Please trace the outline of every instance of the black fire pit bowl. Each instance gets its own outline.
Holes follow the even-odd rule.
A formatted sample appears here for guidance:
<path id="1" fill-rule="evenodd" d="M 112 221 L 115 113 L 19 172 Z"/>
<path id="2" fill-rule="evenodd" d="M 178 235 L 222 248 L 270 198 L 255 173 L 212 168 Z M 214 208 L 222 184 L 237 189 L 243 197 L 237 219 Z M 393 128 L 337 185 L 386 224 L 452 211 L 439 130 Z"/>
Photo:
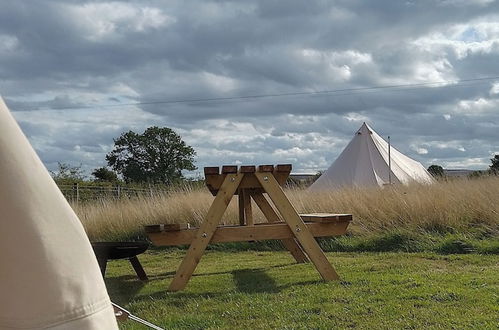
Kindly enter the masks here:
<path id="1" fill-rule="evenodd" d="M 129 260 L 138 276 L 142 280 L 147 280 L 147 276 L 138 259 L 137 256 L 147 250 L 150 244 L 146 242 L 91 242 L 92 246 L 100 267 L 103 277 L 105 273 L 108 260 L 125 259 Z"/>

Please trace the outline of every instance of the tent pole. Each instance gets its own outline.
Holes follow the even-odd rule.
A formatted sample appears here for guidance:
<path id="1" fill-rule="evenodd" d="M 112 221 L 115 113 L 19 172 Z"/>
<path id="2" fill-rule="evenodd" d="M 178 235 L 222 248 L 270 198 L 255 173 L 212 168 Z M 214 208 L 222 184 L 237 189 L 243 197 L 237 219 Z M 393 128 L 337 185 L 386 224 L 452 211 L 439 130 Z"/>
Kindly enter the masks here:
<path id="1" fill-rule="evenodd" d="M 390 136 L 388 136 L 388 153 L 389 173 L 389 182 L 390 186 L 392 184 L 391 175 L 391 147 Z"/>

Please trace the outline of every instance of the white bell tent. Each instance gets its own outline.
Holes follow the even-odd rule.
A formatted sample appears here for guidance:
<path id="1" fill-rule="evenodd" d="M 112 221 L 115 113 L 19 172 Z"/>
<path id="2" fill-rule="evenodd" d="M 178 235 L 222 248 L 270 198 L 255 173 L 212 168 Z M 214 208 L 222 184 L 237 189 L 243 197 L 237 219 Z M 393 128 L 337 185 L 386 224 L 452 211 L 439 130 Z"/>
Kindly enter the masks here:
<path id="1" fill-rule="evenodd" d="M 345 148 L 332 165 L 321 175 L 317 181 L 313 183 L 309 189 L 312 191 L 329 190 L 344 187 L 382 186 L 389 184 L 407 184 L 411 182 L 428 183 L 433 183 L 434 179 L 427 171 L 422 164 L 406 156 L 391 146 L 369 126 L 364 122 L 351 141 Z"/>
<path id="2" fill-rule="evenodd" d="M 1 297 L 0 310 L 0 329 L 74 329 L 78 330 L 97 329 L 109 330 L 118 329 L 112 306 L 92 248 L 81 223 L 65 199 L 3 102 L 0 97 L 0 293 Z"/>

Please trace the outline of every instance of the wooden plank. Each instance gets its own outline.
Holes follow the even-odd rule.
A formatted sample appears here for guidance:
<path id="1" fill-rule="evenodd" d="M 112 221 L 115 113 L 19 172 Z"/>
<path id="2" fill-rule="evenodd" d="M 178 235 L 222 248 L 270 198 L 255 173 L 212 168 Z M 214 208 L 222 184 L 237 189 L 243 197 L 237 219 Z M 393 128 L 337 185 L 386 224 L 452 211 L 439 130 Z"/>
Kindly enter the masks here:
<path id="1" fill-rule="evenodd" d="M 244 201 L 244 197 L 242 191 L 242 189 L 238 189 L 239 193 L 238 194 L 238 205 L 239 225 L 243 226 L 245 223 Z"/>
<path id="2" fill-rule="evenodd" d="M 283 222 L 277 223 L 259 223 L 252 226 L 218 226 L 215 231 L 210 241 L 210 243 L 268 240 L 276 239 L 280 240 L 293 239 L 294 235 L 287 223 Z M 197 239 L 196 234 L 200 231 L 196 228 L 183 230 L 174 232 L 147 233 L 147 234 L 155 246 L 171 246 L 186 245 L 192 243 Z M 349 223 L 347 222 L 341 223 L 310 223 L 306 224 L 312 236 L 317 237 L 339 236 L 345 233 Z"/>
<path id="3" fill-rule="evenodd" d="M 244 212 L 245 216 L 244 215 L 245 220 L 245 224 L 248 226 L 253 226 L 254 224 L 253 214 L 252 212 L 251 197 L 249 191 L 246 189 L 241 189 L 242 195 L 243 193 Z"/>
<path id="4" fill-rule="evenodd" d="M 204 167 L 204 172 L 205 176 L 208 175 L 218 175 L 219 173 L 219 167 Z"/>
<path id="5" fill-rule="evenodd" d="M 351 214 L 344 214 L 322 213 L 310 213 L 308 214 L 299 214 L 303 221 L 308 222 L 322 222 L 343 221 L 352 221 L 353 217 Z"/>
<path id="6" fill-rule="evenodd" d="M 276 172 L 281 172 L 290 173 L 292 169 L 292 164 L 278 164 L 275 169 Z"/>
<path id="7" fill-rule="evenodd" d="M 144 229 L 146 233 L 152 232 L 173 231 L 177 231 L 190 228 L 188 224 L 179 224 L 174 223 L 172 224 L 166 224 L 148 225 L 144 226 Z"/>
<path id="8" fill-rule="evenodd" d="M 269 222 L 272 223 L 280 222 L 281 220 L 278 215 L 269 203 L 265 197 L 261 194 L 257 193 L 258 194 L 252 194 L 252 197 L 255 202 Z M 284 246 L 292 255 L 296 262 L 300 263 L 304 263 L 309 261 L 308 257 L 303 251 L 298 242 L 293 237 L 291 238 L 283 239 L 282 242 Z"/>
<path id="9" fill-rule="evenodd" d="M 284 193 L 274 176 L 267 173 L 261 173 L 257 172 L 255 175 L 282 216 L 283 220 L 286 221 L 305 252 L 308 256 L 325 281 L 340 279 L 338 275 L 327 259 L 317 242 Z"/>
<path id="10" fill-rule="evenodd" d="M 272 165 L 259 165 L 258 168 L 258 172 L 273 172 L 274 170 L 274 166 Z"/>
<path id="11" fill-rule="evenodd" d="M 169 291 L 175 291 L 182 290 L 186 285 L 192 275 L 215 231 L 217 226 L 226 210 L 244 174 L 234 173 L 236 174 L 227 174 L 223 183 L 204 220 L 196 234 L 183 260 L 176 273 L 174 278 L 169 287 Z"/>
<path id="12" fill-rule="evenodd" d="M 279 185 L 283 186 L 286 182 L 286 181 L 289 176 L 292 169 L 292 165 L 290 164 L 280 164 L 275 167 L 275 168 L 273 173 L 276 180 L 278 181 Z"/>
<path id="13" fill-rule="evenodd" d="M 222 174 L 237 173 L 237 165 L 224 165 L 226 166 L 222 166 Z"/>
<path id="14" fill-rule="evenodd" d="M 254 175 L 254 173 L 246 173 L 242 181 L 241 180 L 240 188 L 250 189 L 261 188 L 261 186 L 259 182 Z"/>
<path id="15" fill-rule="evenodd" d="M 274 170 L 274 176 L 277 181 L 278 182 L 280 186 L 284 186 L 285 183 L 288 178 L 290 173 L 284 172 L 275 172 Z"/>
<path id="16" fill-rule="evenodd" d="M 212 175 L 205 175 L 205 183 L 208 189 L 209 189 L 213 196 L 216 196 L 217 193 L 225 178 L 225 175 L 214 174 Z"/>
<path id="17" fill-rule="evenodd" d="M 205 183 L 207 187 L 215 197 L 225 178 L 225 174 L 220 175 L 205 175 Z M 251 189 L 262 188 L 259 182 L 253 174 L 254 173 L 246 173 L 240 184 L 239 188 L 246 188 Z"/>
<path id="18" fill-rule="evenodd" d="M 262 194 L 258 193 L 256 193 L 251 196 L 264 215 L 270 223 L 281 222 L 282 222 L 278 215 L 272 207 L 268 202 L 266 198 Z"/>
<path id="19" fill-rule="evenodd" d="M 161 232 L 161 225 L 159 224 L 155 225 L 146 225 L 145 224 L 144 229 L 146 233 L 150 233 Z"/>
<path id="20" fill-rule="evenodd" d="M 252 173 L 256 172 L 256 166 L 252 165 L 250 166 L 240 166 L 240 172 L 243 173 Z"/>
<path id="21" fill-rule="evenodd" d="M 223 182 L 225 175 L 213 175 L 205 176 L 205 184 L 210 191 L 215 197 L 218 190 Z M 256 189 L 260 188 L 261 190 L 261 185 L 254 175 L 254 173 L 246 173 L 240 184 L 239 188 L 252 189 Z M 276 179 L 277 179 L 280 185 L 284 185 L 289 174 L 282 172 L 275 172 Z"/>

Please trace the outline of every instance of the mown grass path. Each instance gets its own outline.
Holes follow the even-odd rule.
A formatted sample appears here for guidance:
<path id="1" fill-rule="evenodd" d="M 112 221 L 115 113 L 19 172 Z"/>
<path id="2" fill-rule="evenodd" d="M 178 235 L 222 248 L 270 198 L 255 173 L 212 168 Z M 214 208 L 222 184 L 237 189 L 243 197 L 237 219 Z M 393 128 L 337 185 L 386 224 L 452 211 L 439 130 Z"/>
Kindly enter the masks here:
<path id="1" fill-rule="evenodd" d="M 323 283 L 311 264 L 295 264 L 286 252 L 220 252 L 210 251 L 205 255 L 185 291 L 169 294 L 166 289 L 185 251 L 151 251 L 139 257 L 150 279 L 146 284 L 139 281 L 126 261 L 109 262 L 106 281 L 112 300 L 128 309 L 136 315 L 168 329 L 261 329 L 265 328 L 296 329 L 314 328 L 407 329 L 425 328 L 444 329 L 454 328 L 495 329 L 499 328 L 499 255 L 450 255 L 395 253 L 327 253 L 342 278 L 340 282 Z M 121 329 L 146 329 L 130 321 L 121 324 Z"/>

